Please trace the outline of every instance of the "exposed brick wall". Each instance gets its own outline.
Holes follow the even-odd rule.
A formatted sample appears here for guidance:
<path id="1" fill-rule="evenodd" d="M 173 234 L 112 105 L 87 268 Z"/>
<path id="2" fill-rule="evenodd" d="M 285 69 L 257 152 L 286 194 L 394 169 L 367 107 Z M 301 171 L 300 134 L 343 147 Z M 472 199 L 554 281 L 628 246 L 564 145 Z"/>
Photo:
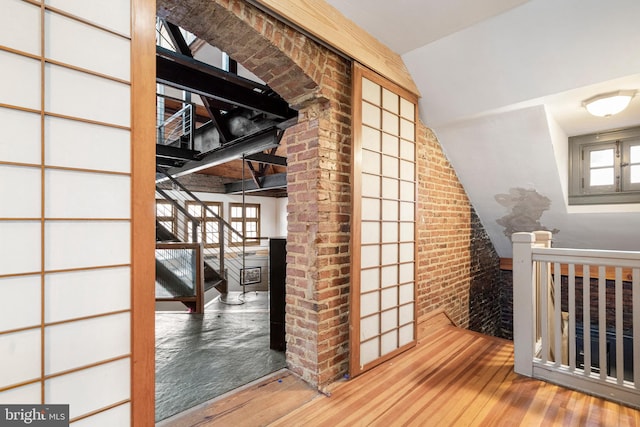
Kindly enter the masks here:
<path id="1" fill-rule="evenodd" d="M 453 168 L 447 159 L 435 135 L 427 128 L 420 124 L 418 131 L 418 273 L 418 317 L 437 309 L 444 309 L 456 324 L 462 327 L 470 327 L 470 308 L 473 309 L 473 329 L 494 333 L 497 329 L 497 311 L 494 300 L 489 308 L 484 306 L 499 288 L 499 259 L 470 202 Z M 474 302 L 471 308 L 472 286 L 474 291 Z"/>
<path id="2" fill-rule="evenodd" d="M 286 316 L 287 362 L 290 369 L 312 384 L 322 387 L 345 374 L 348 368 L 350 257 L 349 251 L 351 200 L 350 178 L 351 134 L 351 79 L 349 63 L 306 37 L 240 0 L 158 0 L 158 14 L 192 32 L 228 53 L 234 59 L 258 76 L 299 111 L 298 123 L 286 132 L 284 140 L 287 150 L 288 170 L 287 312 Z M 419 213 L 418 218 L 418 314 L 422 315 L 441 307 L 462 327 L 470 325 L 470 301 L 474 300 L 472 319 L 478 330 L 493 329 L 495 308 L 483 309 L 491 294 L 493 275 L 497 260 L 464 191 L 433 133 L 421 124 L 418 134 Z M 470 298 L 472 285 L 478 296 Z"/>

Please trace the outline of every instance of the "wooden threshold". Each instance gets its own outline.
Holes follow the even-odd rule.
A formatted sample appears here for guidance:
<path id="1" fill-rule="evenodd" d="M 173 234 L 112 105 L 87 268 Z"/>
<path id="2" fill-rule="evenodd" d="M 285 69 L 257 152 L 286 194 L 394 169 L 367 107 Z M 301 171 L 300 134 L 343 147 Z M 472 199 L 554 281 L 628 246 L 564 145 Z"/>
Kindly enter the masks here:
<path id="1" fill-rule="evenodd" d="M 351 380 L 338 383 L 332 388 L 329 396 L 319 395 L 314 399 L 308 387 L 293 385 L 298 379 L 290 375 L 282 380 L 293 383 L 290 390 L 278 391 L 282 385 L 271 380 L 253 387 L 219 402 L 204 410 L 188 424 L 174 424 L 178 426 L 216 426 L 220 425 L 249 426 L 393 426 L 397 425 L 436 426 L 517 426 L 614 425 L 619 426 L 640 425 L 640 411 L 575 391 L 518 375 L 513 372 L 513 344 L 509 341 L 488 336 L 451 326 L 439 314 L 424 333 L 416 347 Z"/>

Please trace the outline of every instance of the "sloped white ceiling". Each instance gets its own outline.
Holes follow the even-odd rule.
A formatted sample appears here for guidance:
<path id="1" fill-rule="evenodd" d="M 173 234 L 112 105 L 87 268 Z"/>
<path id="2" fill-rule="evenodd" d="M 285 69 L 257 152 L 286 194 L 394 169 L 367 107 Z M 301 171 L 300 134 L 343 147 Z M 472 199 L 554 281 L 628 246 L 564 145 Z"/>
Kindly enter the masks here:
<path id="1" fill-rule="evenodd" d="M 640 250 L 640 204 L 576 207 L 567 205 L 567 137 L 640 124 L 640 95 L 635 98 L 627 111 L 608 119 L 591 117 L 581 106 L 581 101 L 596 94 L 621 89 L 640 89 L 640 2 L 636 0 L 550 0 L 469 2 L 455 2 L 408 0 L 398 2 L 359 0 L 344 1 L 330 0 L 333 5 L 402 55 L 423 97 L 420 102 L 422 120 L 435 131 L 501 257 L 511 257 L 511 244 L 505 233 L 505 224 L 532 223 L 555 231 L 554 246 L 566 247 Z M 451 24 L 438 26 L 439 36 L 431 33 L 427 22 L 445 21 Z M 466 20 L 463 25 L 457 20 L 456 7 Z M 523 205 L 513 206 L 518 197 L 524 198 Z M 451 4 L 454 10 L 445 10 L 441 3 Z M 482 3 L 484 14 L 473 10 Z M 385 26 L 372 18 L 383 19 Z"/>

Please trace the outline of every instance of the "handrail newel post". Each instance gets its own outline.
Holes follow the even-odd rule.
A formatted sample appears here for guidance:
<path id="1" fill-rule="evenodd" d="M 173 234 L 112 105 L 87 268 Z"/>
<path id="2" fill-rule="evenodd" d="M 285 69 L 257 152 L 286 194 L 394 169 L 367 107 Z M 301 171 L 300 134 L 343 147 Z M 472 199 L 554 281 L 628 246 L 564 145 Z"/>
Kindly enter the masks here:
<path id="1" fill-rule="evenodd" d="M 534 352 L 534 324 L 535 286 L 533 272 L 532 249 L 535 242 L 535 237 L 534 233 L 519 232 L 512 234 L 513 250 L 513 330 L 514 352 L 514 371 L 519 374 L 531 377 L 533 376 L 533 366 L 532 359 Z"/>

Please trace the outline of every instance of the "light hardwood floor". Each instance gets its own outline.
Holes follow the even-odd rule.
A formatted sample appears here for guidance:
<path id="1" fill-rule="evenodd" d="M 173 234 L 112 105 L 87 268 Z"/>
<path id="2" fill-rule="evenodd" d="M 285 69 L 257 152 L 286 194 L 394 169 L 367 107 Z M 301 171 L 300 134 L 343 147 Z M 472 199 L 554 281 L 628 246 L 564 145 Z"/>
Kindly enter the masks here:
<path id="1" fill-rule="evenodd" d="M 415 348 L 354 379 L 334 384 L 329 396 L 317 394 L 292 375 L 285 371 L 261 383 L 191 413 L 189 417 L 173 424 L 177 426 L 392 426 L 398 425 L 437 426 L 640 426 L 640 411 L 550 384 L 517 375 L 513 372 L 513 347 L 511 342 L 453 327 L 444 317 L 437 316 L 422 325 L 419 333 L 422 337 Z"/>

